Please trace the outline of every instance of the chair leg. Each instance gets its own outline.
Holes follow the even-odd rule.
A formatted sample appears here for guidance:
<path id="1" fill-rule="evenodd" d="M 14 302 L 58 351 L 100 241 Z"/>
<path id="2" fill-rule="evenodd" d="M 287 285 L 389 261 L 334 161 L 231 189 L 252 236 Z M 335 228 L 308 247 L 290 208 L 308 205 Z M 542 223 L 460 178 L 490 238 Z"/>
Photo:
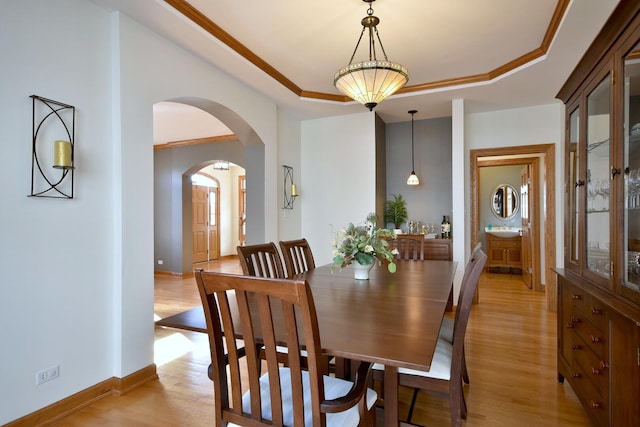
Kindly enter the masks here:
<path id="1" fill-rule="evenodd" d="M 467 419 L 467 409 L 466 400 L 464 394 L 464 389 L 462 386 L 460 391 L 461 399 L 461 418 L 465 420 Z"/>
<path id="2" fill-rule="evenodd" d="M 450 408 L 452 427 L 461 427 L 462 423 L 461 417 L 462 409 L 463 404 L 461 400 L 461 394 L 456 390 L 449 390 L 450 396 L 449 395 L 450 404 Z"/>
<path id="3" fill-rule="evenodd" d="M 407 419 L 407 423 L 411 423 L 413 412 L 417 398 L 419 389 L 418 388 L 414 388 L 414 392 L 413 395 L 408 414 Z"/>

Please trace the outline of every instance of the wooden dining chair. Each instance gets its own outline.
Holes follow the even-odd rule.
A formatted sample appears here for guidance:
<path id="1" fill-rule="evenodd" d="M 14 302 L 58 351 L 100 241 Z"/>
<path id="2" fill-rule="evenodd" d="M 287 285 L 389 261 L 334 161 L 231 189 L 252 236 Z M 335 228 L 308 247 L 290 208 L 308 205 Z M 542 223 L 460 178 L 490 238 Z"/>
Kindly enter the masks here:
<path id="1" fill-rule="evenodd" d="M 457 310 L 457 321 L 454 329 L 453 344 L 440 339 L 438 340 L 429 371 L 418 370 L 403 368 L 398 368 L 398 384 L 402 386 L 411 387 L 438 395 L 447 395 L 449 399 L 450 410 L 453 427 L 461 427 L 462 419 L 466 419 L 467 409 L 463 391 L 462 368 L 464 349 L 464 340 L 474 295 L 487 258 L 483 251 L 479 250 L 476 257 L 468 261 L 472 266 L 470 272 L 467 276 Z M 375 363 L 373 367 L 374 379 L 382 379 L 384 366 Z M 410 409 L 407 422 L 411 422 L 412 410 Z"/>
<path id="2" fill-rule="evenodd" d="M 456 311 L 455 318 L 448 317 L 444 317 L 440 329 L 439 338 L 449 343 L 453 344 L 454 329 L 459 317 L 459 311 Z M 465 268 L 458 297 L 457 306 L 460 306 L 465 285 L 468 283 L 467 278 L 473 269 L 474 265 L 474 262 L 468 262 Z M 466 364 L 466 357 L 463 348 L 462 365 L 462 376 L 463 380 L 467 385 L 470 381 Z M 477 257 L 482 246 L 480 241 L 473 250 L 470 256 L 470 260 L 474 260 Z"/>
<path id="3" fill-rule="evenodd" d="M 242 269 L 244 275 L 248 276 L 272 278 L 285 278 L 286 276 L 282 264 L 281 258 L 276 246 L 272 241 L 268 243 L 245 246 L 238 246 L 237 249 Z M 286 366 L 288 358 L 287 356 L 288 350 L 285 346 L 278 346 L 278 360 Z M 261 356 L 264 360 L 264 352 L 261 350 Z M 306 356 L 304 349 L 301 355 Z"/>
<path id="4" fill-rule="evenodd" d="M 403 260 L 424 260 L 424 235 L 407 235 L 399 234 L 395 240 L 395 246 L 398 251 L 396 258 Z"/>
<path id="5" fill-rule="evenodd" d="M 280 241 L 279 244 L 281 249 L 282 255 L 286 269 L 286 273 L 288 277 L 310 270 L 315 268 L 315 263 L 311 249 L 306 238 L 296 240 Z"/>
<path id="6" fill-rule="evenodd" d="M 310 287 L 306 281 L 263 278 L 197 271 L 195 275 L 205 314 L 213 371 L 215 421 L 220 425 L 260 426 L 267 425 L 280 425 L 306 427 L 375 425 L 375 404 L 378 394 L 367 387 L 370 363 L 360 363 L 353 382 L 325 375 L 321 342 L 317 316 Z M 284 344 L 291 349 L 298 349 L 289 354 L 299 355 L 303 344 L 307 352 L 308 370 L 303 370 L 300 357 L 291 357 L 287 367 L 280 366 L 277 359 L 276 343 Z M 256 368 L 260 362 L 258 349 L 263 344 L 266 355 L 266 373 L 262 376 Z M 239 337 L 245 341 L 246 356 L 240 358 L 236 342 Z"/>
<path id="7" fill-rule="evenodd" d="M 280 256 L 276 246 L 273 242 L 246 246 L 238 246 L 237 250 L 240 262 L 244 275 L 259 277 L 276 278 L 285 278 L 285 275 Z"/>

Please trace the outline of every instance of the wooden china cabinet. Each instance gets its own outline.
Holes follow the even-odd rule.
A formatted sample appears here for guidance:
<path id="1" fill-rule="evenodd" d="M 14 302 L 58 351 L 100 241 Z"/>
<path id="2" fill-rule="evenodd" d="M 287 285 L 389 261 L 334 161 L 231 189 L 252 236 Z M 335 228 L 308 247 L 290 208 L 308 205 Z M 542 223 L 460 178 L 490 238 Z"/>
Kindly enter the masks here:
<path id="1" fill-rule="evenodd" d="M 565 228 L 564 269 L 555 269 L 558 275 L 558 372 L 560 381 L 569 381 L 595 426 L 640 426 L 640 82 L 640 2 L 622 0 L 558 94 L 566 106 L 565 189 Z"/>

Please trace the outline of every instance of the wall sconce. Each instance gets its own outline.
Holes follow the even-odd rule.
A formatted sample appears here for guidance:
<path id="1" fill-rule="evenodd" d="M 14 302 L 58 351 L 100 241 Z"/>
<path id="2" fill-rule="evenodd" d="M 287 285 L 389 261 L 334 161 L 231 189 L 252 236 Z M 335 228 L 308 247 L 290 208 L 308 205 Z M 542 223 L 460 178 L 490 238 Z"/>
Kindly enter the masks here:
<path id="1" fill-rule="evenodd" d="M 295 200 L 295 198 L 299 196 L 296 185 L 293 182 L 293 167 L 283 165 L 284 171 L 284 202 L 283 209 L 293 209 L 293 203 Z"/>
<path id="2" fill-rule="evenodd" d="M 74 195 L 74 140 L 75 118 L 75 107 L 52 100 L 33 95 L 31 95 L 32 101 L 32 164 L 31 197 L 65 198 L 72 199 Z M 46 152 L 52 148 L 53 157 L 52 167 L 60 172 L 52 172 L 43 165 L 47 161 L 51 158 Z M 54 141 L 53 148 L 44 141 Z"/>

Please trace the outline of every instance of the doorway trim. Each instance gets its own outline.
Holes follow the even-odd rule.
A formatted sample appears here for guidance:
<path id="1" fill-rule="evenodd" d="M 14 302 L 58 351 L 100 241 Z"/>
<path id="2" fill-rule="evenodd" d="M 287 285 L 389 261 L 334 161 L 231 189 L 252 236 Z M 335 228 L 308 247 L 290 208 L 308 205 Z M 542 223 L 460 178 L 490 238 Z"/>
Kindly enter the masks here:
<path id="1" fill-rule="evenodd" d="M 541 212 L 545 219 L 544 241 L 545 255 L 545 271 L 540 273 L 545 281 L 545 294 L 548 311 L 556 312 L 557 306 L 556 277 L 551 269 L 555 266 L 556 248 L 555 183 L 555 144 L 541 144 L 536 145 L 505 147 L 470 150 L 471 214 L 470 222 L 471 232 L 471 247 L 475 246 L 479 240 L 478 232 L 479 212 L 479 168 L 491 165 L 490 161 L 482 159 L 487 157 L 507 156 L 495 165 L 502 164 L 511 156 L 523 156 L 517 159 L 520 163 L 532 163 L 524 156 L 544 156 L 544 182 L 536 182 L 537 189 L 544 187 L 545 200 L 542 204 L 547 207 Z M 540 255 L 539 250 L 533 255 L 539 259 Z M 542 180 L 539 174 L 537 181 Z"/>

